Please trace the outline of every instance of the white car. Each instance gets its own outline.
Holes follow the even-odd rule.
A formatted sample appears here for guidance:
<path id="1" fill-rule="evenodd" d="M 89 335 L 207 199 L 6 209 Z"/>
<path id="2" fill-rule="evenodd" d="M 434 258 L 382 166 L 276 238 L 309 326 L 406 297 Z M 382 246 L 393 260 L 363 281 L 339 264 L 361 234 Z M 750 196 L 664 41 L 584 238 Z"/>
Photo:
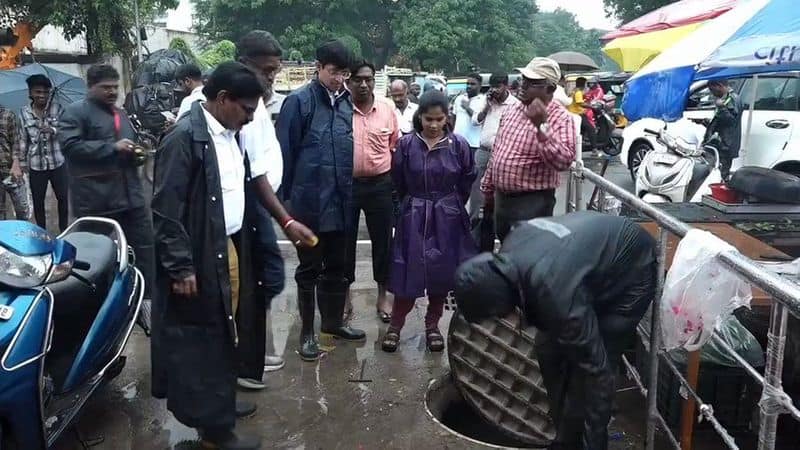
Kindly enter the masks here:
<path id="1" fill-rule="evenodd" d="M 739 158 L 733 161 L 732 170 L 745 166 L 757 166 L 779 170 L 800 176 L 800 72 L 786 72 L 788 73 L 764 75 L 758 78 L 751 130 L 749 138 L 745 138 L 750 112 L 750 103 L 753 93 L 753 78 L 730 80 L 730 85 L 741 97 L 744 109 L 742 116 L 742 148 Z M 645 133 L 643 129 L 659 130 L 664 128 L 666 122 L 656 119 L 646 118 L 629 124 L 623 132 L 623 142 L 620 160 L 629 170 L 633 179 L 646 153 L 660 146 L 654 137 Z M 710 121 L 714 114 L 713 101 L 704 81 L 693 86 L 684 118 L 677 122 L 666 124 L 668 130 L 677 123 L 687 120 L 698 122 Z"/>

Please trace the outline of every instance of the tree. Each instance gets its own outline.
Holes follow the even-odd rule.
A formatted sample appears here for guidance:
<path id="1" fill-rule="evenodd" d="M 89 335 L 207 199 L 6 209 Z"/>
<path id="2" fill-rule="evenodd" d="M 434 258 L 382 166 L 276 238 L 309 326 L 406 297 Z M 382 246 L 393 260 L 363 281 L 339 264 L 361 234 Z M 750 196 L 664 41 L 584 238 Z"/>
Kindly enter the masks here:
<path id="1" fill-rule="evenodd" d="M 45 24 L 61 27 L 66 38 L 70 39 L 85 33 L 90 54 L 114 54 L 131 55 L 134 49 L 134 7 L 133 0 L 3 0 L 3 6 L 17 15 L 16 20 L 28 26 L 34 36 Z M 139 11 L 142 22 L 146 22 L 154 18 L 156 14 L 177 6 L 178 0 L 138 0 Z"/>
<path id="2" fill-rule="evenodd" d="M 523 63 L 531 55 L 532 19 L 537 7 L 534 0 L 328 0 L 194 0 L 199 17 L 207 19 L 198 24 L 198 31 L 212 39 L 237 39 L 245 32 L 252 29 L 264 29 L 273 32 L 289 52 L 296 51 L 310 57 L 320 42 L 331 37 L 340 38 L 349 46 L 380 67 L 390 61 L 408 61 L 419 68 L 451 70 L 474 66 L 490 69 Z"/>
<path id="3" fill-rule="evenodd" d="M 236 47 L 234 43 L 228 40 L 222 40 L 204 51 L 199 55 L 198 62 L 205 68 L 213 68 L 223 62 L 235 60 L 236 56 Z"/>
<path id="4" fill-rule="evenodd" d="M 602 52 L 599 39 L 605 32 L 598 30 L 585 30 L 579 24 L 574 14 L 559 8 L 552 12 L 538 13 L 534 19 L 535 27 L 535 47 L 537 56 L 547 56 L 558 51 L 574 51 L 583 53 L 589 56 L 602 67 L 607 60 Z"/>
<path id="5" fill-rule="evenodd" d="M 639 17 L 663 6 L 673 3 L 678 0 L 604 0 L 605 7 L 608 14 L 619 19 L 624 23 L 629 22 Z"/>

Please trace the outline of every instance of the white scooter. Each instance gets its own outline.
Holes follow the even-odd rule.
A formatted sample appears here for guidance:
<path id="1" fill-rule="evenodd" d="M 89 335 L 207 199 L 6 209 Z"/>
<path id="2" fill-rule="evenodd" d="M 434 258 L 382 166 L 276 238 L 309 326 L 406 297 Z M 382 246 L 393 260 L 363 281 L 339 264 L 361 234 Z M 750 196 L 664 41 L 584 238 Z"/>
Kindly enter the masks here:
<path id="1" fill-rule="evenodd" d="M 664 130 L 660 131 L 645 130 L 646 133 L 656 136 L 659 144 L 663 145 L 664 150 L 655 150 L 648 153 L 644 158 L 636 177 L 635 187 L 637 196 L 650 203 L 677 202 L 700 202 L 703 195 L 711 195 L 710 185 L 722 181 L 719 166 L 719 136 L 715 133 L 705 144 L 694 133 L 683 136 L 673 136 Z"/>

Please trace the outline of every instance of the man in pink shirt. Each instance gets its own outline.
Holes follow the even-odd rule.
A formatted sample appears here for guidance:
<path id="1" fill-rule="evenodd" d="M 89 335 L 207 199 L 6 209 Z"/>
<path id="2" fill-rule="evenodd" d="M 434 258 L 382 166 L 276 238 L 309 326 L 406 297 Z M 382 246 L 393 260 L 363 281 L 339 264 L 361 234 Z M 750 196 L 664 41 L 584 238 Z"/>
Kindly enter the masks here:
<path id="1" fill-rule="evenodd" d="M 360 214 L 363 209 L 372 246 L 373 277 L 378 286 L 377 313 L 384 322 L 388 322 L 390 318 L 390 309 L 386 296 L 386 284 L 388 276 L 390 247 L 392 234 L 394 206 L 392 195 L 393 187 L 390 172 L 392 155 L 398 136 L 399 128 L 392 101 L 376 99 L 374 95 L 375 81 L 375 67 L 364 60 L 354 63 L 347 85 L 351 93 L 354 107 L 353 118 L 353 140 L 354 144 L 353 165 L 353 223 L 358 225 Z M 351 284 L 355 281 L 356 247 L 358 226 L 356 225 L 349 236 L 348 247 L 348 277 Z"/>

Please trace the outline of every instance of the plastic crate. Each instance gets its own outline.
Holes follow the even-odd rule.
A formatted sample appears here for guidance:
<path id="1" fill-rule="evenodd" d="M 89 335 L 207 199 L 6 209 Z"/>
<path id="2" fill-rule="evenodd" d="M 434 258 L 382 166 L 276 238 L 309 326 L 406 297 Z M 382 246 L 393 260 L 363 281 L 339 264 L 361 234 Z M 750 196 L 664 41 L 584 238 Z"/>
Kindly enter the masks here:
<path id="1" fill-rule="evenodd" d="M 743 369 L 704 363 L 700 365 L 697 392 L 704 401 L 713 406 L 714 415 L 720 423 L 732 432 L 742 432 L 751 430 L 751 422 L 759 400 L 761 391 L 760 387 Z M 659 364 L 657 408 L 669 426 L 675 428 L 679 426 L 681 418 L 682 403 L 684 399 L 679 379 L 666 364 Z M 649 379 L 649 353 L 641 339 L 636 339 L 635 365 L 646 387 Z M 695 426 L 699 428 L 710 427 L 708 421 L 704 421 Z M 675 364 L 679 370 L 685 371 L 685 367 Z"/>

